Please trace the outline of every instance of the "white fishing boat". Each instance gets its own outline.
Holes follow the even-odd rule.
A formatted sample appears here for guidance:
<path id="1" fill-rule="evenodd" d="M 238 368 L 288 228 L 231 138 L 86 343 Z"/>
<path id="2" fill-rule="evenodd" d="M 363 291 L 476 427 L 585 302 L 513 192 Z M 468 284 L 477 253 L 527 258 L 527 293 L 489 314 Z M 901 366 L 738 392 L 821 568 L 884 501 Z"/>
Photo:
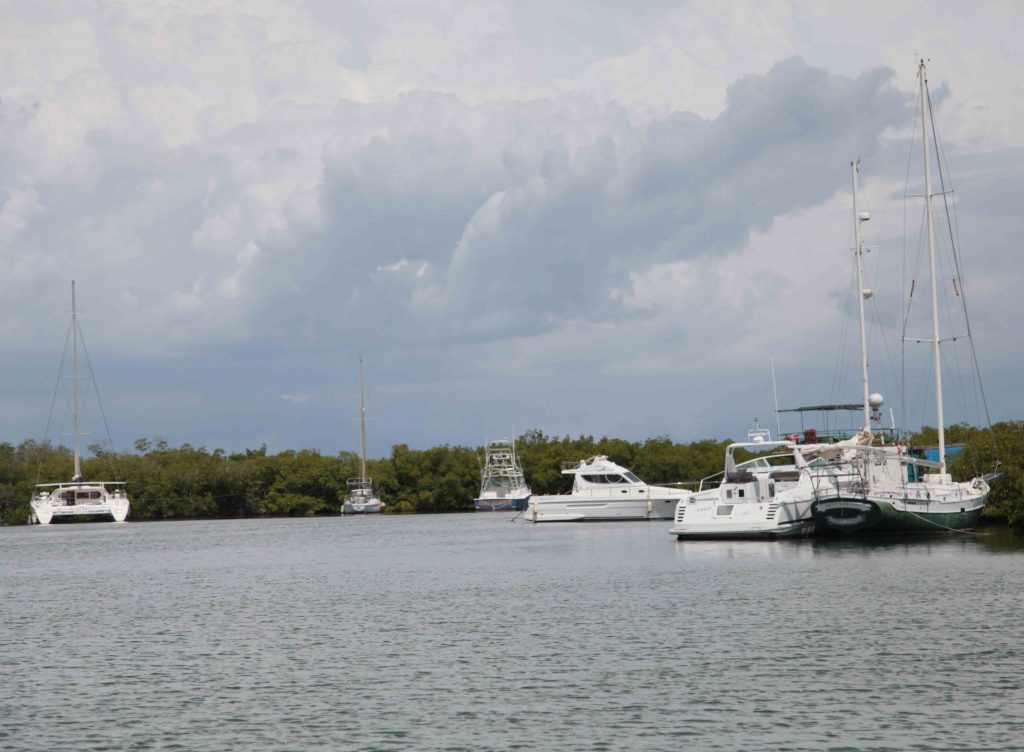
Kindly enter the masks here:
<path id="1" fill-rule="evenodd" d="M 627 469 L 601 455 L 574 463 L 563 464 L 561 473 L 573 476 L 573 488 L 570 494 L 541 496 L 531 495 L 525 516 L 528 521 L 537 522 L 613 521 L 630 520 L 672 519 L 676 505 L 680 500 L 692 495 L 691 491 L 669 487 L 648 485 Z"/>
<path id="2" fill-rule="evenodd" d="M 365 398 L 363 364 L 361 356 L 359 362 L 360 386 L 360 477 L 347 479 L 347 493 L 342 506 L 342 515 L 357 514 L 371 514 L 380 513 L 385 505 L 374 492 L 372 480 L 367 474 L 366 463 L 365 406 Z"/>
<path id="3" fill-rule="evenodd" d="M 74 440 L 74 470 L 71 482 L 63 483 L 36 484 L 30 504 L 33 522 L 46 526 L 56 518 L 95 516 L 102 517 L 109 516 L 115 522 L 125 522 L 131 506 L 122 481 L 84 481 L 81 466 L 79 402 L 78 351 L 80 336 L 76 305 L 75 281 L 72 281 L 71 295 L 72 305 L 69 339 L 72 345 L 72 405 Z"/>
<path id="4" fill-rule="evenodd" d="M 942 196 L 946 202 L 947 187 L 933 194 L 931 183 L 931 156 L 928 137 L 929 125 L 934 128 L 925 65 L 922 59 L 918 69 L 923 149 L 925 220 L 931 288 L 931 337 L 905 337 L 904 342 L 929 344 L 932 350 L 938 443 L 937 460 L 932 462 L 910 457 L 904 447 L 862 446 L 853 451 L 854 480 L 844 486 L 835 497 L 818 499 L 812 505 L 812 516 L 820 527 L 845 534 L 929 532 L 971 530 L 977 523 L 990 491 L 989 482 L 998 476 L 998 462 L 996 471 L 967 481 L 954 481 L 947 469 L 944 422 L 941 345 L 957 336 L 943 339 L 940 333 L 938 306 L 938 280 L 935 241 L 933 196 Z M 961 303 L 967 328 L 966 339 L 971 342 L 972 358 L 975 362 L 958 260 L 954 265 L 954 290 Z M 863 301 L 869 294 L 862 286 L 861 304 L 862 354 L 866 421 L 869 407 L 863 333 L 864 325 Z M 855 219 L 859 281 L 861 277 L 860 218 Z M 941 170 L 941 152 L 936 145 L 934 157 Z M 853 165 L 854 197 L 856 202 L 857 170 Z M 935 472 L 918 473 L 921 468 Z"/>
<path id="5" fill-rule="evenodd" d="M 484 465 L 481 471 L 481 486 L 479 496 L 473 501 L 476 511 L 521 511 L 526 509 L 531 490 L 527 485 L 516 455 L 515 442 L 506 440 L 495 440 L 486 444 Z"/>

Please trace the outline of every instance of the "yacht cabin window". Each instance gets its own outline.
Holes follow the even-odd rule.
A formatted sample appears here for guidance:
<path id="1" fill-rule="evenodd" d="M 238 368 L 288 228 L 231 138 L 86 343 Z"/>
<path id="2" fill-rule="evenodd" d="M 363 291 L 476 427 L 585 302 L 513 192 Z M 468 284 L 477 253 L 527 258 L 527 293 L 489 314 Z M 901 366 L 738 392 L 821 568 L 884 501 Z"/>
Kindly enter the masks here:
<path id="1" fill-rule="evenodd" d="M 621 475 L 615 474 L 608 474 L 606 475 L 583 475 L 582 479 L 588 482 L 598 484 L 619 484 L 628 482 Z"/>

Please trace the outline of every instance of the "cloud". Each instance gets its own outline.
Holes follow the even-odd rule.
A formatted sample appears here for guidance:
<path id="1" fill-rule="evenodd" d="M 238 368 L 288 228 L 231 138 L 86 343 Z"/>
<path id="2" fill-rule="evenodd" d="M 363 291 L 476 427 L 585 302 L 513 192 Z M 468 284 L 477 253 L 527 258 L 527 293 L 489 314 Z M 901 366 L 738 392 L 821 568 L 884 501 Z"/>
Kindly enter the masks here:
<path id="1" fill-rule="evenodd" d="M 898 30 L 908 11 L 883 5 L 845 16 L 843 23 L 802 4 L 649 3 L 640 8 L 612 3 L 419 3 L 245 2 L 217 3 L 8 5 L 0 22 L 0 142 L 0 334 L 21 356 L 63 336 L 67 280 L 76 277 L 90 343 L 122 372 L 151 380 L 154 395 L 167 393 L 172 371 L 193 369 L 210 402 L 187 416 L 200 423 L 216 413 L 209 439 L 235 415 L 241 425 L 230 441 L 273 435 L 251 407 L 270 411 L 264 421 L 302 444 L 305 430 L 332 442 L 327 412 L 299 428 L 269 407 L 318 393 L 326 406 L 349 404 L 351 385 L 338 386 L 360 350 L 376 370 L 383 408 L 392 403 L 423 428 L 408 429 L 401 418 L 382 419 L 381 436 L 398 441 L 410 429 L 429 443 L 449 429 L 462 440 L 481 413 L 535 409 L 535 422 L 572 405 L 564 424 L 586 429 L 586 401 L 613 382 L 623 404 L 610 424 L 647 434 L 674 393 L 672 374 L 706 374 L 720 410 L 732 410 L 729 395 L 770 345 L 783 368 L 790 348 L 802 353 L 844 325 L 845 281 L 819 240 L 835 224 L 842 247 L 848 162 L 857 155 L 873 166 L 888 198 L 901 191 L 913 107 L 913 67 L 904 50 L 927 46 L 954 62 L 932 74 L 947 151 L 964 171 L 963 232 L 990 263 L 968 273 L 981 321 L 1008 343 L 1020 343 L 991 299 L 1005 297 L 1019 264 L 1013 255 L 1021 166 L 1017 133 L 1016 10 L 988 7 L 968 17 L 950 7 L 912 33 Z M 868 23 L 882 35 L 876 51 L 845 42 Z M 153 433 L 136 399 L 133 434 Z M 880 290 L 900 277 L 899 265 L 878 270 Z M 1010 345 L 992 347 L 992 359 L 1006 363 Z M 649 383 L 642 398 L 631 398 L 630 383 Z M 889 305 L 884 320 L 900 322 L 899 305 Z M 712 432 L 716 417 L 689 421 Z M 950 19 L 964 35 L 948 41 Z M 898 244 L 893 223 L 883 240 Z"/>

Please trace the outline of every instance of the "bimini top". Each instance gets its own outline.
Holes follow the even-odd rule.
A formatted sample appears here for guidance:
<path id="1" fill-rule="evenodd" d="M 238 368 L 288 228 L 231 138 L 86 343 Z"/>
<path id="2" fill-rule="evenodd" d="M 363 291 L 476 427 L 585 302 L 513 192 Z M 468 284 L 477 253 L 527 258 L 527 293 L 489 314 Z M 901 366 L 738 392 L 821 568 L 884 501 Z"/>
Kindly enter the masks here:
<path id="1" fill-rule="evenodd" d="M 863 409 L 863 405 L 856 403 L 840 403 L 836 404 L 830 404 L 806 406 L 792 408 L 780 409 L 777 411 L 781 413 L 802 412 L 821 412 L 844 411 L 859 411 Z"/>
<path id="2" fill-rule="evenodd" d="M 577 483 L 582 482 L 589 485 L 613 484 L 618 485 L 643 485 L 643 481 L 627 469 L 611 461 L 605 455 L 599 455 L 574 463 L 563 463 L 560 471 L 564 474 L 575 475 Z"/>

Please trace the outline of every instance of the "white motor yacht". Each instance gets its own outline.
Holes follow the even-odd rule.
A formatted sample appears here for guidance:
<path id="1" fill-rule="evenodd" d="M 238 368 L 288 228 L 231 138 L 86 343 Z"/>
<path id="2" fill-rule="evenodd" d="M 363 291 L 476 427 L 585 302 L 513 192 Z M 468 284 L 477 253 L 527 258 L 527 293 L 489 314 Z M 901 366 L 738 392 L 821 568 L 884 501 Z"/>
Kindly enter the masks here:
<path id="1" fill-rule="evenodd" d="M 843 468 L 819 457 L 807 458 L 798 445 L 790 441 L 762 441 L 732 443 L 726 450 L 724 471 L 703 480 L 698 491 L 678 504 L 670 532 L 680 538 L 764 538 L 804 535 L 814 531 L 810 505 L 820 495 L 834 495 L 835 486 Z M 737 464 L 735 454 L 738 450 L 765 453 Z M 718 487 L 706 488 L 720 477 Z"/>
<path id="2" fill-rule="evenodd" d="M 573 488 L 570 494 L 542 496 L 532 495 L 524 517 L 533 522 L 610 521 L 629 520 L 672 519 L 678 501 L 689 497 L 693 492 L 676 488 L 648 485 L 627 469 L 611 461 L 605 456 L 597 456 L 577 462 L 562 465 L 562 473 L 574 476 Z"/>

